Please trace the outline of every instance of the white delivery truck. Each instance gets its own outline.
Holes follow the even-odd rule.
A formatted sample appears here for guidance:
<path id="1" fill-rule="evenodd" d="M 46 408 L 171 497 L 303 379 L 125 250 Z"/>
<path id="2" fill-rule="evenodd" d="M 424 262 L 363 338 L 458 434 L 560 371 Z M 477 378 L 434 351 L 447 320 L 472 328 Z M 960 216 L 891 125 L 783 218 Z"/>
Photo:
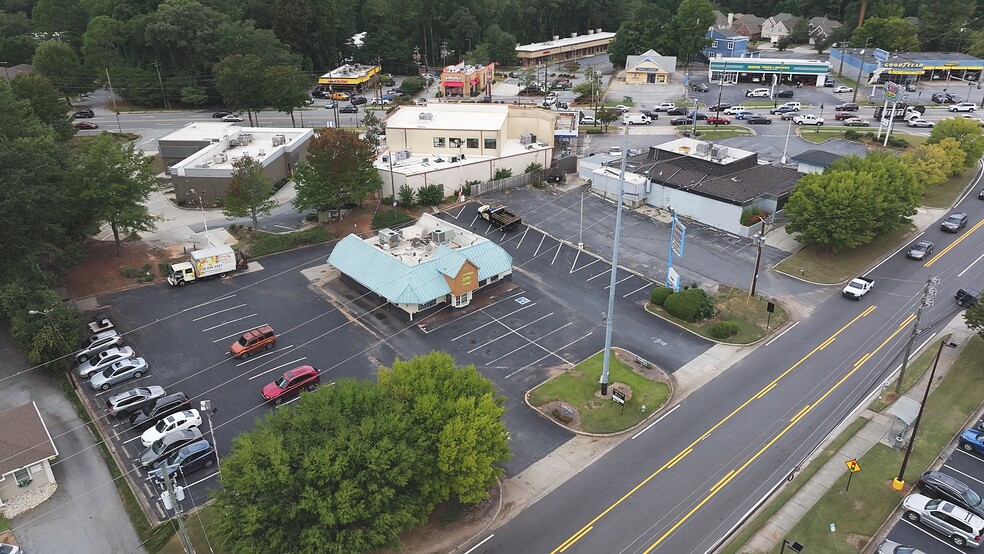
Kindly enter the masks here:
<path id="1" fill-rule="evenodd" d="M 651 120 L 647 115 L 640 113 L 627 113 L 623 115 L 622 121 L 624 125 L 646 125 L 650 124 Z"/>
<path id="2" fill-rule="evenodd" d="M 171 286 L 183 286 L 187 283 L 191 283 L 201 280 L 219 277 L 247 267 L 247 261 L 245 255 L 227 246 L 221 246 L 212 248 L 193 251 L 189 254 L 189 261 L 177 263 L 170 266 L 170 274 L 167 279 Z"/>

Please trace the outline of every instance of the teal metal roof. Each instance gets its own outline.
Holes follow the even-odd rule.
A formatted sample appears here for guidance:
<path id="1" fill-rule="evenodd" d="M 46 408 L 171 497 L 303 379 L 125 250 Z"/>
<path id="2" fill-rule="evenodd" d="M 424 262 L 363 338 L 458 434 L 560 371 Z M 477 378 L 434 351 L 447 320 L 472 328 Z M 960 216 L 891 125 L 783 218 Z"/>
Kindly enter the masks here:
<path id="1" fill-rule="evenodd" d="M 478 280 L 484 280 L 512 269 L 512 258 L 504 249 L 489 241 L 454 249 L 442 245 L 437 248 L 430 259 L 419 264 L 407 265 L 374 245 L 368 244 L 355 235 L 348 235 L 337 244 L 328 258 L 328 263 L 344 274 L 393 303 L 404 304 L 421 304 L 444 297 L 451 292 L 444 276 L 455 277 L 465 262 L 470 260 L 478 269 Z"/>

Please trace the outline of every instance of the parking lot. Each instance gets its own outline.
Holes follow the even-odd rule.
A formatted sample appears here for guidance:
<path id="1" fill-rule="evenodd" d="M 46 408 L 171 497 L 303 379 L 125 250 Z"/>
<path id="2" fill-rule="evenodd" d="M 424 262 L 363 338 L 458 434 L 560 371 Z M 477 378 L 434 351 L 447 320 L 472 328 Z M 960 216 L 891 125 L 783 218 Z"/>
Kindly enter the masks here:
<path id="1" fill-rule="evenodd" d="M 219 457 L 229 452 L 234 435 L 253 428 L 253 422 L 271 409 L 260 396 L 261 388 L 295 366 L 311 363 L 321 371 L 322 387 L 340 378 L 373 379 L 376 367 L 437 349 L 451 352 L 460 364 L 473 364 L 494 382 L 506 399 L 506 419 L 515 456 L 506 465 L 506 475 L 515 475 L 571 438 L 571 434 L 525 406 L 524 393 L 557 371 L 566 369 L 603 348 L 610 270 L 606 260 L 527 226 L 505 234 L 476 219 L 477 204 L 468 204 L 443 217 L 495 240 L 514 257 L 513 280 L 478 296 L 471 307 L 453 312 L 445 310 L 413 323 L 331 278 L 326 260 L 330 250 L 322 245 L 254 260 L 248 273 L 176 289 L 160 283 L 99 297 L 99 304 L 124 336 L 124 343 L 149 362 L 150 372 L 97 393 L 81 383 L 94 409 L 101 414 L 108 396 L 137 386 L 162 385 L 168 393 L 185 392 L 196 410 L 202 400 L 209 399 L 216 413 L 201 426 L 205 439 L 216 441 Z M 613 342 L 673 372 L 711 345 L 648 314 L 642 308 L 654 283 L 648 279 L 621 269 L 616 286 L 615 330 Z M 138 433 L 126 423 L 104 417 L 100 422 L 132 478 L 161 516 L 164 512 L 158 500 L 161 488 L 132 463 L 143 449 Z M 277 332 L 276 347 L 243 360 L 231 359 L 228 346 L 246 330 L 269 323 Z M 208 488 L 216 487 L 218 466 L 200 470 L 182 478 L 194 503 L 205 501 Z"/>
<path id="2" fill-rule="evenodd" d="M 946 537 L 920 523 L 913 523 L 904 518 L 901 509 L 896 515 L 897 519 L 886 537 L 890 540 L 913 546 L 927 553 L 958 552 L 973 551 L 971 547 L 959 547 L 948 541 Z M 969 452 L 962 449 L 955 443 L 950 448 L 945 462 L 937 471 L 947 474 L 966 484 L 980 494 L 984 494 L 984 456 L 976 452 Z M 907 477 L 914 482 L 919 478 L 916 476 Z"/>

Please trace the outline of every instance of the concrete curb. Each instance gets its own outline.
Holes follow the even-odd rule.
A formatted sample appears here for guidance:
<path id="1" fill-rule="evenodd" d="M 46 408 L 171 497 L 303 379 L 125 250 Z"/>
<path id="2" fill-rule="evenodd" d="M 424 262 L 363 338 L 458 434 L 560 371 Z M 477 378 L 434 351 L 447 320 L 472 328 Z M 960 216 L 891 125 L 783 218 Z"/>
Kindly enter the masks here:
<path id="1" fill-rule="evenodd" d="M 499 493 L 498 502 L 494 512 L 488 519 L 484 527 L 480 530 L 476 532 L 453 548 L 448 552 L 451 553 L 456 552 L 470 544 L 480 536 L 486 533 L 492 526 L 498 518 L 502 508 L 504 492 L 502 484 L 502 479 L 500 478 L 497 482 Z"/>

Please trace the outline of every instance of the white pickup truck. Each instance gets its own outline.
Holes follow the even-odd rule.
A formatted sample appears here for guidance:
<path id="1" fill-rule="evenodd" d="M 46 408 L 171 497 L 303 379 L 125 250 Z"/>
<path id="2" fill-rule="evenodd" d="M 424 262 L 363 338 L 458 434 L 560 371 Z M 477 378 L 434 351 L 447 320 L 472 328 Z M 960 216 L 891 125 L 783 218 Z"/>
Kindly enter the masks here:
<path id="1" fill-rule="evenodd" d="M 793 118 L 793 122 L 799 125 L 824 125 L 824 119 L 812 114 L 804 114 L 802 115 L 798 115 Z"/>
<path id="2" fill-rule="evenodd" d="M 843 296 L 851 299 L 858 300 L 872 289 L 874 281 L 871 279 L 864 277 L 858 277 L 851 280 L 845 287 L 842 292 Z"/>

